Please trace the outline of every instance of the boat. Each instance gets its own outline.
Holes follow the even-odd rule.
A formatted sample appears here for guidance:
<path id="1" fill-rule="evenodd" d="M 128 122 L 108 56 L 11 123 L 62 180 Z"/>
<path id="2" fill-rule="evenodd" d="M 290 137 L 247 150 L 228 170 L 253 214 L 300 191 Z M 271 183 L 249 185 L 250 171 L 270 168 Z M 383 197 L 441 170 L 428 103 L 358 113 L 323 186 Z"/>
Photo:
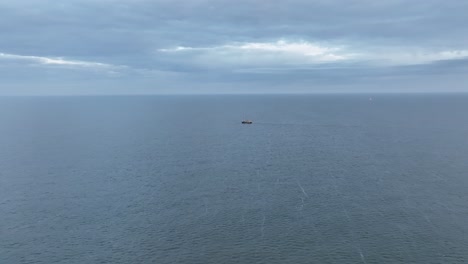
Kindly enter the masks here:
<path id="1" fill-rule="evenodd" d="M 243 121 L 240 123 L 244 124 L 251 124 L 254 122 L 250 120 L 242 120 Z"/>

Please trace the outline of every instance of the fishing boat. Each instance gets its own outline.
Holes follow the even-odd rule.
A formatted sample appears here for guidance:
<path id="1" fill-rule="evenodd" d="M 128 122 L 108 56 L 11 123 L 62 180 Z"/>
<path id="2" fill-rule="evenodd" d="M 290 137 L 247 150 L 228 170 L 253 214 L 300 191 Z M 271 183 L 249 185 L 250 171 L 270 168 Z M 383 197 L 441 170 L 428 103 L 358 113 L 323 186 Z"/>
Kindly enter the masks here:
<path id="1" fill-rule="evenodd" d="M 244 124 L 251 124 L 254 122 L 250 120 L 242 120 L 243 121 L 240 123 Z"/>

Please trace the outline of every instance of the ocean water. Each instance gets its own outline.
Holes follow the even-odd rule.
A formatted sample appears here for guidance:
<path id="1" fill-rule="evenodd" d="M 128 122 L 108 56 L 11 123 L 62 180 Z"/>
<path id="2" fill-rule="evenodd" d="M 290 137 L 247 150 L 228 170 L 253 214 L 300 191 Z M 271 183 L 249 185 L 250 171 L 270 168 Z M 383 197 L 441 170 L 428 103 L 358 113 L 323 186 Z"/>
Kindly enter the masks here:
<path id="1" fill-rule="evenodd" d="M 316 95 L 232 96 L 34 97 L 0 98 L 0 263 L 204 263 L 468 263 L 468 95 Z M 240 125 L 243 118 L 255 120 L 253 125 Z"/>

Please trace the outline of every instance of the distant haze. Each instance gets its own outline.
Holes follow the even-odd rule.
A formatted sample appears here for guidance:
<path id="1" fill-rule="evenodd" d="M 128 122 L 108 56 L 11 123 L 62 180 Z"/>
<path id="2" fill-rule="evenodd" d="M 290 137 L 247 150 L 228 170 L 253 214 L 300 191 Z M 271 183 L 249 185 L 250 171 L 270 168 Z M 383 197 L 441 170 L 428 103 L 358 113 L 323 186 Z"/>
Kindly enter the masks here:
<path id="1" fill-rule="evenodd" d="M 66 1 L 32 0 L 8 1 L 0 0 L 0 95 L 49 95 L 136 94 L 273 93 L 402 92 L 468 92 L 468 0 L 428 0 L 424 1 L 394 0 L 352 0 L 348 1 L 326 0 L 257 1 L 207 0 L 137 0 L 133 1 L 113 0 L 72 0 Z"/>

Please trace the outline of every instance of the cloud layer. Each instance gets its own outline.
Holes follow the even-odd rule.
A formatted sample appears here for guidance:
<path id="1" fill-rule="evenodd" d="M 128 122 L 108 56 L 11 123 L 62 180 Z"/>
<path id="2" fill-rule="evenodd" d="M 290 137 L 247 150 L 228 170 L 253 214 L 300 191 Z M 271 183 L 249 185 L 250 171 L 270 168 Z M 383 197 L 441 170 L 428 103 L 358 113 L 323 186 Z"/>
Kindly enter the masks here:
<path id="1" fill-rule="evenodd" d="M 417 2 L 404 0 L 353 0 L 344 2 L 336 0 L 247 1 L 209 0 L 138 0 L 130 2 L 121 0 L 72 0 L 60 3 L 49 0 L 5 1 L 0 3 L 0 79 L 0 94 L 29 93 L 57 93 L 46 88 L 53 85 L 75 87 L 72 93 L 148 93 L 171 92 L 181 93 L 240 92 L 322 92 L 338 90 L 348 92 L 371 91 L 456 91 L 465 90 L 468 49 L 468 15 L 468 2 L 461 0 L 430 0 Z M 451 86 L 441 85 L 433 80 L 451 80 Z M 37 90 L 34 86 L 46 87 Z"/>
<path id="2" fill-rule="evenodd" d="M 158 51 L 174 56 L 176 60 L 178 55 L 187 58 L 191 58 L 191 62 L 197 62 L 204 65 L 212 65 L 218 68 L 220 65 L 255 66 L 261 65 L 265 66 L 276 67 L 299 65 L 308 65 L 346 62 L 360 63 L 370 67 L 426 64 L 446 60 L 455 60 L 468 58 L 468 50 L 425 50 L 421 48 L 413 47 L 398 48 L 390 47 L 372 47 L 365 50 L 358 47 L 328 46 L 316 44 L 304 41 L 295 42 L 282 40 L 272 42 L 257 42 L 237 43 L 208 47 L 191 47 L 179 46 L 171 48 L 158 49 Z"/>

